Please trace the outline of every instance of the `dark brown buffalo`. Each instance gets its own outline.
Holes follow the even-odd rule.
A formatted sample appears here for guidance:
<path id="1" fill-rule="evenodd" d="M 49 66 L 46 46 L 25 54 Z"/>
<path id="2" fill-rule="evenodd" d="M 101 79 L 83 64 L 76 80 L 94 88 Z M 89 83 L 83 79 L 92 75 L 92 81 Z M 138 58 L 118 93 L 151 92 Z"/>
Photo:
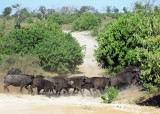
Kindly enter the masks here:
<path id="1" fill-rule="evenodd" d="M 76 90 L 78 91 L 76 92 L 80 91 L 82 96 L 83 96 L 82 89 L 81 91 L 83 84 L 84 86 L 86 79 L 89 77 L 83 76 L 76 76 L 69 78 L 70 83 L 72 83 L 72 88 L 74 88 L 73 93 L 74 95 Z"/>
<path id="2" fill-rule="evenodd" d="M 19 69 L 17 68 L 13 68 L 9 70 L 8 71 L 7 75 L 12 74 L 21 74 L 23 72 Z"/>
<path id="3" fill-rule="evenodd" d="M 84 89 L 86 89 L 91 93 L 89 94 L 93 95 L 91 89 L 95 87 L 94 86 L 93 83 L 84 83 L 86 84 L 82 85 L 83 92 L 84 94 Z"/>
<path id="4" fill-rule="evenodd" d="M 64 90 L 66 90 L 64 91 L 68 93 L 69 96 L 69 91 L 70 85 L 68 81 L 68 78 L 65 76 L 56 76 L 54 77 L 46 77 L 45 79 L 50 81 L 54 83 L 55 83 L 56 87 L 55 88 L 57 97 L 59 94 L 60 96 L 61 91 Z"/>
<path id="5" fill-rule="evenodd" d="M 20 91 L 21 93 L 24 86 L 28 91 L 28 86 L 31 84 L 32 80 L 34 77 L 34 76 L 23 74 L 9 74 L 11 75 L 6 75 L 8 76 L 4 77 L 4 90 L 6 90 L 7 89 L 9 93 L 8 85 L 9 86 L 10 85 L 18 87 L 20 87 Z"/>
<path id="6" fill-rule="evenodd" d="M 36 77 L 38 78 L 34 78 L 32 82 L 32 85 L 30 87 L 31 93 L 33 93 L 33 88 L 37 88 L 37 94 L 39 94 L 41 89 L 44 89 L 45 94 L 46 94 L 50 91 L 54 92 L 53 91 L 54 87 L 55 89 L 55 84 L 51 82 L 48 80 L 46 80 L 41 77 Z"/>
<path id="7" fill-rule="evenodd" d="M 86 81 L 86 83 L 92 83 L 93 85 L 93 90 L 96 91 L 98 89 L 102 94 L 103 92 L 104 91 L 106 86 L 109 86 L 110 82 L 110 79 L 106 77 L 90 77 L 92 78 L 88 78 Z"/>
<path id="8" fill-rule="evenodd" d="M 138 79 L 141 75 L 141 69 L 139 68 L 133 67 L 135 66 L 129 66 L 131 67 L 126 67 L 125 69 L 118 73 L 117 74 L 116 76 L 109 78 L 111 79 L 110 84 L 110 86 L 118 87 L 119 88 L 124 87 L 129 85 L 134 84 L 138 81 Z"/>

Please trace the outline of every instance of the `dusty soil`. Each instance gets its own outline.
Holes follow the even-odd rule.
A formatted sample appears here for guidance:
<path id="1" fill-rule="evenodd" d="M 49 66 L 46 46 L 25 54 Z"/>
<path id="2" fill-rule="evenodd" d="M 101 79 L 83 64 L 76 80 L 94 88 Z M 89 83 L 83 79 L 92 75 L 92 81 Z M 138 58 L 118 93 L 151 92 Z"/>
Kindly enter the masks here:
<path id="1" fill-rule="evenodd" d="M 100 98 L 91 96 L 88 91 L 85 91 L 84 97 L 80 96 L 82 95 L 78 95 L 72 96 L 74 95 L 67 96 L 63 95 L 59 97 L 51 96 L 50 98 L 44 95 L 29 95 L 25 89 L 23 89 L 23 94 L 19 93 L 19 88 L 10 86 L 10 88 L 9 86 L 10 92 L 8 93 L 4 92 L 3 87 L 3 79 L 6 74 L 0 74 L 0 113 L 13 114 L 46 114 L 100 114 L 131 114 L 129 113 L 146 114 L 150 113 L 153 114 L 160 114 L 160 108 L 144 106 L 140 106 L 135 104 L 135 101 L 140 98 L 147 93 L 141 92 L 140 93 L 140 88 L 136 87 L 133 87 L 128 89 L 121 92 L 120 93 L 116 101 L 115 101 L 111 104 L 104 104 Z M 81 45 L 86 45 L 86 55 L 84 59 L 84 64 L 82 64 L 79 68 L 79 74 L 73 74 L 76 75 L 82 75 L 82 74 L 90 77 L 93 76 L 103 76 L 105 71 L 103 69 L 99 68 L 95 59 L 93 55 L 95 47 L 97 44 L 95 38 L 90 36 L 88 32 L 73 32 L 72 35 L 78 40 Z"/>

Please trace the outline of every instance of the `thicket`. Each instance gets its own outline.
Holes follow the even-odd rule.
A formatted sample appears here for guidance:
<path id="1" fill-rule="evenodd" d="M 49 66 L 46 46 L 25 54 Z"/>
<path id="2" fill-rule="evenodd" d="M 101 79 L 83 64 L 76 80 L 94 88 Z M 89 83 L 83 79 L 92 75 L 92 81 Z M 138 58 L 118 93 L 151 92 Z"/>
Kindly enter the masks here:
<path id="1" fill-rule="evenodd" d="M 87 13 L 83 13 L 80 17 L 81 18 L 76 19 L 73 23 L 73 30 L 79 30 L 77 31 L 86 30 L 91 30 L 96 27 L 101 23 L 101 18 L 100 18 L 93 13 L 89 12 L 85 12 Z"/>
<path id="2" fill-rule="evenodd" d="M 143 11 L 124 14 L 109 25 L 107 26 L 102 34 L 100 34 L 97 40 L 99 44 L 99 46 L 95 52 L 96 59 L 99 63 L 100 66 L 107 69 L 107 73 L 114 75 L 119 71 L 125 67 L 128 66 L 132 65 L 143 68 L 142 73 L 141 79 L 142 83 L 151 83 L 154 85 L 160 86 L 160 40 L 159 25 L 157 15 L 152 11 L 146 12 L 144 9 Z"/>
<path id="3" fill-rule="evenodd" d="M 63 18 L 61 14 L 56 12 L 54 13 L 50 16 L 49 15 L 48 21 L 52 23 L 59 23 L 57 24 L 62 25 L 63 21 Z"/>
<path id="4" fill-rule="evenodd" d="M 106 94 L 99 95 L 101 99 L 102 99 L 104 103 L 110 103 L 114 101 L 117 97 L 119 93 L 119 91 L 113 87 L 109 87 L 107 86 L 105 87 L 106 93 Z"/>
<path id="5" fill-rule="evenodd" d="M 45 69 L 51 71 L 53 71 L 57 73 L 68 73 L 76 70 L 78 65 L 82 64 L 84 55 L 82 52 L 83 49 L 75 38 L 72 37 L 70 33 L 63 33 L 61 27 L 56 23 L 41 21 L 32 26 L 27 27 L 20 29 L 15 29 L 10 32 L 8 36 L 5 37 L 0 40 L 0 54 L 3 55 L 8 55 L 19 54 L 23 56 L 30 54 L 38 55 L 38 56 L 40 60 L 40 66 Z"/>

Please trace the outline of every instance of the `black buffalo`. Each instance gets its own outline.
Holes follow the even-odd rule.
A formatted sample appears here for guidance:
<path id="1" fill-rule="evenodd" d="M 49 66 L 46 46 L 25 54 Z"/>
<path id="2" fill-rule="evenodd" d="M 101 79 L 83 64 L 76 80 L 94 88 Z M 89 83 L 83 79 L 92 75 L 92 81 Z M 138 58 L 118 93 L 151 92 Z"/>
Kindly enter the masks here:
<path id="1" fill-rule="evenodd" d="M 76 76 L 69 78 L 70 83 L 72 84 L 72 88 L 74 88 L 73 93 L 74 95 L 76 90 L 77 92 L 80 91 L 82 96 L 83 96 L 82 89 L 81 91 L 83 84 L 84 86 L 86 79 L 89 77 L 83 76 Z"/>
<path id="2" fill-rule="evenodd" d="M 141 76 L 141 69 L 139 68 L 137 68 L 133 66 L 128 66 L 130 67 L 126 67 L 125 69 L 118 73 L 117 74 L 116 76 L 110 78 L 110 86 L 112 86 L 120 88 L 133 84 L 137 82 L 139 77 Z"/>
<path id="3" fill-rule="evenodd" d="M 46 77 L 45 79 L 50 81 L 54 83 L 56 85 L 55 90 L 56 90 L 56 94 L 57 96 L 60 95 L 61 91 L 63 90 L 68 93 L 69 96 L 69 91 L 70 85 L 68 81 L 68 78 L 65 76 L 56 76 L 54 77 Z"/>
<path id="4" fill-rule="evenodd" d="M 13 68 L 9 70 L 8 71 L 7 75 L 12 74 L 21 74 L 23 72 L 19 69 L 17 68 Z"/>
<path id="5" fill-rule="evenodd" d="M 110 82 L 110 78 L 104 77 L 90 77 L 92 78 L 88 78 L 86 81 L 86 83 L 90 84 L 88 83 L 93 84 L 93 88 L 94 92 L 97 90 L 99 90 L 102 94 L 104 91 L 106 86 L 109 86 Z"/>
<path id="6" fill-rule="evenodd" d="M 89 94 L 93 95 L 91 89 L 95 88 L 94 87 L 93 83 L 84 83 L 86 84 L 82 85 L 83 92 L 84 94 L 84 89 L 86 89 L 91 93 Z"/>
<path id="7" fill-rule="evenodd" d="M 33 93 L 33 88 L 37 88 L 37 94 L 39 94 L 41 89 L 44 89 L 45 94 L 49 93 L 50 90 L 52 93 L 54 88 L 55 90 L 55 84 L 51 82 L 48 80 L 46 80 L 42 77 L 37 77 L 33 79 L 32 82 L 31 86 L 30 87 L 31 93 Z"/>
<path id="8" fill-rule="evenodd" d="M 31 85 L 32 79 L 35 77 L 31 75 L 21 74 L 10 74 L 5 77 L 4 78 L 4 90 L 6 90 L 7 89 L 9 93 L 8 85 L 9 86 L 10 85 L 18 87 L 20 87 L 20 91 L 21 93 L 24 86 L 28 91 L 28 86 Z"/>

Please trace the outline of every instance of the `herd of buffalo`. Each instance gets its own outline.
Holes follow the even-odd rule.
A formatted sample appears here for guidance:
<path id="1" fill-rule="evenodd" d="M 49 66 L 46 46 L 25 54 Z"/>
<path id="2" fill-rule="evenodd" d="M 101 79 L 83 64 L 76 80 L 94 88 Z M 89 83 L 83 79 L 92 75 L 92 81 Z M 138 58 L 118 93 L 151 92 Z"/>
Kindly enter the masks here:
<path id="1" fill-rule="evenodd" d="M 141 74 L 141 69 L 133 66 L 128 66 L 130 67 L 127 67 L 116 75 L 116 76 L 108 78 L 109 77 L 96 77 L 76 76 L 69 77 L 65 76 L 59 76 L 49 77 L 51 76 L 46 77 L 40 75 L 34 76 L 32 75 L 22 74 L 21 70 L 17 69 L 18 68 L 13 68 L 9 70 L 7 76 L 4 77 L 4 90 L 6 90 L 9 92 L 8 86 L 10 85 L 18 87 L 20 87 L 20 91 L 21 93 L 24 86 L 28 91 L 29 93 L 33 94 L 33 88 L 37 88 L 37 94 L 39 94 L 41 90 L 47 95 L 54 93 L 58 96 L 62 93 L 60 92 L 63 91 L 65 93 L 70 94 L 69 91 L 72 87 L 73 91 L 73 94 L 75 94 L 79 92 L 79 90 L 83 97 L 83 91 L 81 91 L 85 89 L 89 90 L 90 94 L 92 95 L 97 91 L 95 90 L 99 90 L 101 93 L 104 92 L 106 86 L 111 86 L 119 88 L 123 87 L 127 85 L 136 84 Z"/>

